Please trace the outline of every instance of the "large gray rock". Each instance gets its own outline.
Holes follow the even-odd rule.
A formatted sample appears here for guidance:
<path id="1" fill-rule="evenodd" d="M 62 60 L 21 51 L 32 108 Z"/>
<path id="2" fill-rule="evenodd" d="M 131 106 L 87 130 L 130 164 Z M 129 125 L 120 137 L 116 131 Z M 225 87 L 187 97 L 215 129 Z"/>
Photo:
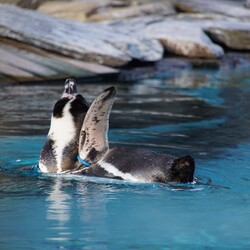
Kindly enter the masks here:
<path id="1" fill-rule="evenodd" d="M 174 54 L 183 56 L 191 58 L 216 58 L 222 56 L 224 53 L 223 49 L 218 45 L 214 44 L 210 39 L 203 31 L 201 23 L 199 20 L 187 19 L 188 18 L 181 19 L 173 17 L 166 18 L 160 17 L 149 17 L 145 18 L 136 18 L 124 21 L 116 21 L 108 23 L 115 29 L 122 30 L 125 32 L 130 33 L 139 37 L 145 37 L 158 40 L 164 47 L 166 51 L 170 52 Z"/>
<path id="2" fill-rule="evenodd" d="M 47 1 L 42 4 L 38 7 L 37 11 L 48 14 L 55 17 L 72 20 L 79 21 L 83 22 L 88 21 L 89 16 L 91 16 L 91 13 L 95 13 L 97 9 L 101 8 L 101 6 L 104 10 L 106 5 L 107 6 L 110 1 L 108 0 L 104 0 L 100 1 L 96 0 L 84 1 L 58 1 L 52 0 L 54 1 Z"/>
<path id="3" fill-rule="evenodd" d="M 184 12 L 195 13 L 218 13 L 227 16 L 235 17 L 247 20 L 250 20 L 250 10 L 246 8 L 244 8 L 243 4 L 237 1 L 215 0 L 211 0 L 207 1 L 203 0 L 175 0 L 175 4 L 176 8 Z"/>
<path id="4" fill-rule="evenodd" d="M 120 66 L 125 64 L 134 59 L 149 61 L 154 61 L 162 58 L 163 50 L 162 46 L 155 40 L 144 38 L 130 37 L 126 34 L 116 31 L 116 33 L 108 26 L 96 24 L 88 24 L 61 20 L 36 12 L 30 10 L 26 10 L 10 5 L 0 5 L 0 36 L 14 39 L 65 55 L 84 60 L 112 66 Z"/>
<path id="5" fill-rule="evenodd" d="M 142 0 L 144 1 L 134 0 L 125 0 L 121 1 L 111 0 L 100 0 L 102 1 L 94 0 L 81 1 L 48 1 L 43 4 L 37 10 L 46 13 L 56 17 L 80 21 L 99 21 L 119 19 L 135 17 L 153 15 L 163 15 L 163 16 L 175 14 L 176 12 L 172 3 L 171 0 L 160 1 Z"/>
<path id="6" fill-rule="evenodd" d="M 89 16 L 88 20 L 93 21 L 113 20 L 118 19 L 136 17 L 152 15 L 155 15 L 164 16 L 176 14 L 176 12 L 171 2 L 169 1 L 165 1 L 163 2 L 155 2 L 138 5 L 133 4 L 133 5 L 127 7 L 119 8 L 99 8 L 99 12 L 98 10 L 97 13 L 90 15 Z"/>
<path id="7" fill-rule="evenodd" d="M 196 14 L 183 14 L 169 18 L 176 21 L 180 23 L 180 27 L 175 29 L 183 30 L 181 29 L 186 26 L 190 26 L 190 28 L 186 27 L 182 34 L 188 33 L 192 34 L 195 29 L 201 29 L 211 38 L 213 42 L 217 43 L 227 48 L 235 50 L 250 50 L 250 21 L 244 21 L 237 18 L 229 17 L 218 14 L 204 13 L 200 13 Z"/>
<path id="8" fill-rule="evenodd" d="M 174 20 L 166 19 L 165 21 L 149 25 L 146 29 L 145 33 L 148 37 L 156 39 L 160 41 L 166 50 L 174 54 L 179 55 L 185 56 L 191 58 L 214 58 L 221 57 L 224 53 L 223 49 L 219 46 L 213 43 L 207 35 L 203 31 L 199 26 L 192 23 Z"/>
<path id="9" fill-rule="evenodd" d="M 11 82 L 43 80 L 61 78 L 66 78 L 71 75 L 78 77 L 92 77 L 98 74 L 104 75 L 107 74 L 111 75 L 118 74 L 119 70 L 106 66 L 74 59 L 63 56 L 42 50 L 43 49 L 34 48 L 33 46 L 21 43 L 13 40 L 5 39 L 1 39 L 0 48 L 0 82 L 5 80 L 5 78 L 9 78 L 8 82 Z M 1 76 L 5 76 L 2 78 Z"/>
<path id="10" fill-rule="evenodd" d="M 250 23 L 237 22 L 231 21 L 221 21 L 212 25 L 208 25 L 208 27 L 204 28 L 206 31 L 214 41 L 224 45 L 228 48 L 238 50 L 250 50 Z"/>
<path id="11" fill-rule="evenodd" d="M 229 17 L 218 14 L 207 14 L 201 13 L 199 14 L 185 14 L 179 15 L 174 19 L 187 22 L 191 24 L 192 23 L 195 27 L 199 26 L 205 31 L 214 42 L 218 43 L 223 46 L 235 50 L 250 50 L 250 21 L 238 19 L 238 18 Z"/>

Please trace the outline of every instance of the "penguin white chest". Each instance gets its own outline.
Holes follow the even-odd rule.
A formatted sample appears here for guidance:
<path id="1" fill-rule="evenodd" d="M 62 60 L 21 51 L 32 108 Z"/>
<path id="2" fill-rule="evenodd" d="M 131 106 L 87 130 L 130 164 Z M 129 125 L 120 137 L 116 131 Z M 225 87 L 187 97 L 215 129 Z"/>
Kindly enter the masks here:
<path id="1" fill-rule="evenodd" d="M 55 155 L 57 164 L 57 171 L 58 173 L 62 171 L 62 166 L 63 152 L 66 146 L 68 146 L 70 142 L 75 139 L 76 134 L 76 130 L 72 114 L 70 113 L 71 103 L 74 100 L 70 100 L 65 106 L 62 113 L 62 117 L 58 118 L 52 116 L 50 129 L 48 134 L 49 138 L 53 140 L 54 144 L 53 145 L 53 151 Z"/>

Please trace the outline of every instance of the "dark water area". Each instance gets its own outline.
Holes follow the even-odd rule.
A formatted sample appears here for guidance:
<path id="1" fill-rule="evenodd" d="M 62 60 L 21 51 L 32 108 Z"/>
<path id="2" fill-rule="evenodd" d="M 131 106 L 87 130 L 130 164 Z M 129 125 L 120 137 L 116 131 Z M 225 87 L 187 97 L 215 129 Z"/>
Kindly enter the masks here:
<path id="1" fill-rule="evenodd" d="M 0 249 L 250 249 L 250 113 L 250 74 L 248 68 L 243 70 L 215 70 L 211 69 L 181 70 L 179 72 L 163 74 L 135 82 L 120 82 L 88 83 L 80 80 L 78 91 L 90 102 L 106 87 L 117 86 L 118 94 L 111 115 L 109 136 L 111 145 L 131 145 L 137 147 L 144 147 L 178 156 L 189 154 L 196 159 L 196 183 L 183 185 L 171 184 L 164 185 L 153 183 L 140 184 L 99 178 L 81 177 L 66 175 L 53 175 L 39 174 L 31 167 L 38 163 L 39 153 L 48 132 L 51 112 L 55 101 L 61 96 L 64 84 L 42 85 L 5 85 L 1 87 L 0 96 L 0 184 Z"/>

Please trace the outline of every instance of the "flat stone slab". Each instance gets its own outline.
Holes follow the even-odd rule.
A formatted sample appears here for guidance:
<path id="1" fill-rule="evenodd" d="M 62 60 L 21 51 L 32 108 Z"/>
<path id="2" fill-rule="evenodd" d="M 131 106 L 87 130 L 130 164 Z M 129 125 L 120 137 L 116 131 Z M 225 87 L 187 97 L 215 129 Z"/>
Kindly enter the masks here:
<path id="1" fill-rule="evenodd" d="M 214 24 L 205 28 L 206 31 L 209 35 L 214 41 L 224 45 L 228 48 L 236 50 L 245 50 L 249 51 L 250 49 L 250 23 L 246 23 L 240 22 L 242 23 L 231 21 L 222 21 Z"/>
<path id="2" fill-rule="evenodd" d="M 2 39 L 0 42 L 0 82 L 4 82 L 6 78 L 8 82 L 44 80 L 62 78 L 66 78 L 71 75 L 78 77 L 92 77 L 97 75 L 114 74 L 118 74 L 119 70 L 102 65 L 94 63 L 86 62 L 80 60 L 69 58 L 51 53 L 13 40 Z"/>
<path id="3" fill-rule="evenodd" d="M 111 20 L 128 18 L 135 17 L 139 17 L 152 15 L 165 16 L 176 14 L 174 7 L 171 2 L 163 1 L 165 2 L 155 2 L 140 4 L 138 5 L 134 4 L 127 7 L 119 8 L 109 7 L 111 8 L 100 8 L 95 11 L 98 13 L 89 14 L 88 21 L 98 21 Z"/>
<path id="4" fill-rule="evenodd" d="M 125 32 L 130 33 L 139 37 L 144 37 L 157 40 L 163 45 L 166 51 L 172 54 L 178 55 L 190 58 L 216 58 L 221 57 L 224 53 L 223 48 L 216 44 L 212 42 L 208 36 L 204 32 L 202 26 L 199 21 L 196 21 L 184 19 L 182 20 L 177 18 L 171 17 L 166 18 L 160 17 L 149 17 L 145 18 L 137 18 L 131 19 L 124 21 L 114 21 L 109 24 L 113 27 L 117 29 L 121 29 Z"/>
<path id="5" fill-rule="evenodd" d="M 91 13 L 95 13 L 95 10 L 101 7 L 108 5 L 109 1 L 108 0 L 104 0 L 100 1 L 93 0 L 91 1 L 47 1 L 42 4 L 38 7 L 37 11 L 48 14 L 55 17 L 79 21 L 83 22 L 88 21 L 89 16 Z"/>
<path id="6" fill-rule="evenodd" d="M 202 0 L 188 0 L 157 1 L 143 0 L 117 1 L 105 0 L 101 2 L 95 0 L 91 1 L 75 1 L 65 2 L 61 5 L 56 1 L 46 3 L 40 7 L 54 5 L 55 9 L 51 9 L 50 15 L 61 13 L 70 14 L 76 10 L 76 16 L 84 11 L 84 20 L 103 20 L 116 19 L 111 21 L 97 22 L 79 22 L 56 18 L 37 11 L 29 10 L 6 4 L 0 4 L 0 76 L 6 76 L 10 79 L 52 79 L 72 75 L 79 77 L 92 76 L 99 74 L 118 74 L 122 71 L 117 68 L 126 65 L 135 59 L 142 62 L 156 62 L 162 59 L 165 51 L 170 55 L 176 55 L 188 58 L 195 58 L 214 59 L 222 57 L 224 53 L 223 47 L 241 51 L 250 49 L 250 22 L 249 15 L 250 11 L 243 4 L 221 0 L 210 0 L 206 2 Z M 188 13 L 175 13 L 174 7 Z M 56 11 L 56 6 L 61 6 L 61 9 Z M 8 43 L 1 43 L 5 39 Z M 143 71 L 143 75 L 149 73 Z"/>
<path id="7" fill-rule="evenodd" d="M 183 56 L 191 58 L 216 58 L 221 57 L 224 53 L 223 48 L 218 45 L 213 43 L 210 39 L 203 31 L 201 27 L 192 23 L 176 20 L 167 19 L 162 22 L 157 23 L 149 25 L 144 32 L 147 34 L 147 37 L 151 37 L 160 41 L 166 50 L 174 54 Z"/>
<path id="8" fill-rule="evenodd" d="M 154 15 L 159 15 L 163 16 L 175 14 L 176 12 L 173 5 L 171 1 L 158 2 L 158 1 L 151 2 L 149 1 L 137 1 L 133 0 L 127 1 L 117 1 L 105 0 L 99 1 L 94 0 L 90 1 L 48 1 L 42 4 L 37 10 L 41 12 L 49 14 L 53 16 L 72 20 L 83 21 L 100 21 L 109 20 L 120 19 L 143 16 Z"/>
<path id="9" fill-rule="evenodd" d="M 126 34 L 116 31 L 116 33 L 109 27 L 97 24 L 89 24 L 62 20 L 54 18 L 44 14 L 29 10 L 25 10 L 14 6 L 1 4 L 0 7 L 0 36 L 10 38 L 48 50 L 53 51 L 68 56 L 83 60 L 111 66 L 121 66 L 128 63 L 133 59 L 144 61 L 155 61 L 161 59 L 163 54 L 163 48 L 157 41 L 145 38 L 130 37 Z"/>
<path id="10" fill-rule="evenodd" d="M 201 0 L 175 0 L 175 7 L 184 12 L 195 13 L 217 13 L 221 14 L 225 16 L 229 16 L 233 17 L 240 18 L 243 20 L 250 20 L 250 10 L 244 7 L 244 5 L 240 2 L 235 1 L 217 0 L 211 0 L 207 1 Z"/>
<path id="11" fill-rule="evenodd" d="M 234 50 L 244 50 L 249 51 L 250 47 L 250 21 L 243 20 L 236 18 L 225 16 L 218 14 L 200 13 L 198 14 L 181 14 L 175 17 L 174 20 L 182 21 L 188 23 L 194 27 L 199 27 L 211 38 L 213 42 L 217 43 L 224 47 Z"/>

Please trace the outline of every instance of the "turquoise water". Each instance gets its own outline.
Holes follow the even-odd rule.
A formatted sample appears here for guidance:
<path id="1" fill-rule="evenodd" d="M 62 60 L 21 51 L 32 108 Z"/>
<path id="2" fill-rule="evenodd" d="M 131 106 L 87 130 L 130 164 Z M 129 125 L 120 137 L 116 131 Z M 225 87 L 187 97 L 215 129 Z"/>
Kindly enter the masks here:
<path id="1" fill-rule="evenodd" d="M 38 174 L 33 166 L 37 164 L 40 149 L 45 139 L 49 126 L 50 112 L 55 100 L 60 96 L 62 89 L 61 85 L 11 86 L 3 86 L 0 95 L 1 112 L 0 135 L 0 249 L 165 249 L 250 249 L 250 105 L 250 75 L 236 74 L 222 77 L 218 71 L 198 70 L 194 71 L 182 71 L 177 75 L 163 75 L 153 78 L 132 83 L 81 84 L 78 89 L 90 102 L 106 86 L 116 85 L 118 89 L 118 96 L 111 115 L 110 141 L 112 145 L 130 145 L 147 147 L 153 150 L 179 155 L 190 154 L 196 159 L 196 183 L 184 185 L 139 184 L 114 180 L 64 175 L 54 175 Z"/>

